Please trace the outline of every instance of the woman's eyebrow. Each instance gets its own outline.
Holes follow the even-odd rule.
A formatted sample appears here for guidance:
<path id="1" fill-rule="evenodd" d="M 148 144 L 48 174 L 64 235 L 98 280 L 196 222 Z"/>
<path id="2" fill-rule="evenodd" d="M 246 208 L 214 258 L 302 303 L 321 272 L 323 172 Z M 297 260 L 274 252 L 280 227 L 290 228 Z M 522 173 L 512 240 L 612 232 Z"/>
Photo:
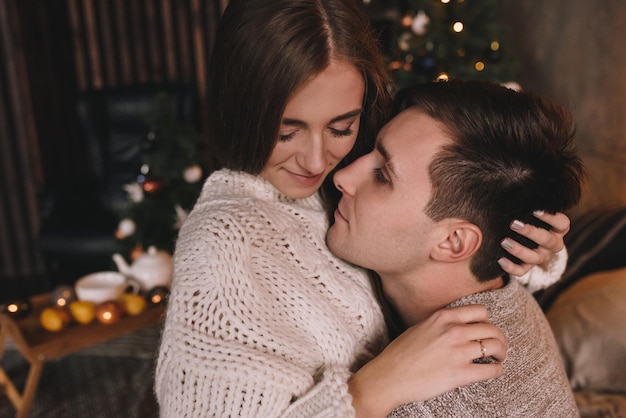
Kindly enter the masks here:
<path id="1" fill-rule="evenodd" d="M 360 115 L 363 111 L 361 107 L 360 109 L 355 109 L 333 118 L 329 122 L 330 124 L 347 119 Z M 280 125 L 297 126 L 306 126 L 305 122 L 298 119 L 288 118 L 283 118 Z"/>
<path id="2" fill-rule="evenodd" d="M 355 109 L 331 119 L 330 123 L 332 123 L 340 121 L 351 118 L 357 116 L 361 114 L 363 110 L 362 108 L 358 108 L 360 109 Z"/>

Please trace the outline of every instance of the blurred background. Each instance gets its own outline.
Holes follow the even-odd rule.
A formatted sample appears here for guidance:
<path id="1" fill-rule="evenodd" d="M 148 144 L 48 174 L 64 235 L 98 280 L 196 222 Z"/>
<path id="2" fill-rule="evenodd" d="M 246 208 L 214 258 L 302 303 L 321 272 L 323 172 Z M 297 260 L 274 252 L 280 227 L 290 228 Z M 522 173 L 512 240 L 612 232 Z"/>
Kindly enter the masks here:
<path id="1" fill-rule="evenodd" d="M 227 0 L 0 0 L 0 298 L 9 299 L 49 290 L 62 283 L 72 283 L 83 273 L 113 268 L 109 255 L 117 251 L 129 258 L 151 245 L 170 251 L 178 227 L 196 197 L 210 161 L 203 153 L 203 110 L 206 85 L 205 74 L 216 24 Z M 537 92 L 570 106 L 577 123 L 577 143 L 589 171 L 589 183 L 582 204 L 569 214 L 573 219 L 590 208 L 626 203 L 626 55 L 622 42 L 626 35 L 626 3 L 620 0 L 593 2 L 582 0 L 449 0 L 370 0 L 363 3 L 379 36 L 396 85 L 442 77 L 484 78 Z"/>

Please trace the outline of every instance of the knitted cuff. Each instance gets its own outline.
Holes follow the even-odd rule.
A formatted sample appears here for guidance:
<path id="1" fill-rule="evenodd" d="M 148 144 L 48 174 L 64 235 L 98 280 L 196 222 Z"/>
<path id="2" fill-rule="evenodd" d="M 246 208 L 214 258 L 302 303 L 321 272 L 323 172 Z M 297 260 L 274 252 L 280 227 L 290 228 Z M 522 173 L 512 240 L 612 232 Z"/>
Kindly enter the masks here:
<path id="1" fill-rule="evenodd" d="M 560 251 L 552 256 L 553 257 L 544 264 L 535 266 L 525 274 L 522 276 L 511 276 L 514 278 L 531 293 L 548 287 L 558 281 L 561 277 L 566 268 L 568 257 L 567 250 L 565 247 Z"/>

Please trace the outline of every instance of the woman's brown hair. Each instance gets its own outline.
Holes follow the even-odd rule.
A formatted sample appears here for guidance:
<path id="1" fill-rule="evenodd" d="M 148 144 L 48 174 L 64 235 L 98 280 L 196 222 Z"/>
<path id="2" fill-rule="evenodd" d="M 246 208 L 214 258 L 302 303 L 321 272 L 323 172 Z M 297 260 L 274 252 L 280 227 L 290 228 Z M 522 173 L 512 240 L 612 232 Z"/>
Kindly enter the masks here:
<path id="1" fill-rule="evenodd" d="M 351 63 L 364 74 L 365 94 L 360 129 L 354 148 L 339 166 L 343 166 L 372 149 L 376 133 L 386 121 L 390 98 L 388 73 L 383 63 L 378 44 L 360 3 L 355 0 L 231 0 L 219 24 L 208 74 L 208 98 L 209 148 L 217 164 L 216 168 L 226 168 L 258 174 L 266 164 L 277 140 L 281 118 L 289 98 L 305 82 L 321 72 L 328 66 L 331 58 Z M 329 174 L 321 193 L 332 207 L 337 196 Z"/>

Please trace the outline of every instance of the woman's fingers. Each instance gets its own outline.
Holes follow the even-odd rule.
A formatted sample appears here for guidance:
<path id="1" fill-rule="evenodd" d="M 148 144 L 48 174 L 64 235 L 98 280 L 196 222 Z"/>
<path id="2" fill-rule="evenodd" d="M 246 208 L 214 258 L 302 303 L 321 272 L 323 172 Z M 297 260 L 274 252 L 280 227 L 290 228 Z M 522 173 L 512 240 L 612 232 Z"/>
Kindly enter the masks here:
<path id="1" fill-rule="evenodd" d="M 535 264 L 529 264 L 525 263 L 519 264 L 515 263 L 508 259 L 503 257 L 503 258 L 499 259 L 498 262 L 502 269 L 507 273 L 518 277 L 522 276 L 528 272 Z"/>
<path id="2" fill-rule="evenodd" d="M 487 352 L 487 357 L 492 357 L 501 363 L 506 358 L 507 340 L 503 332 L 496 326 L 488 322 L 488 313 L 486 308 L 482 305 L 467 305 L 465 306 L 443 309 L 430 316 L 435 322 L 432 327 L 441 326 L 441 322 L 448 325 L 442 334 L 451 345 L 460 347 L 463 351 L 461 362 L 470 362 L 481 357 L 481 341 Z"/>
<path id="3" fill-rule="evenodd" d="M 570 229 L 570 220 L 567 215 L 562 213 L 550 214 L 543 211 L 536 211 L 532 213 L 534 216 L 550 225 L 553 231 L 559 234 L 564 235 L 568 233 Z"/>
<path id="4" fill-rule="evenodd" d="M 570 228 L 570 219 L 563 213 L 550 214 L 540 211 L 536 211 L 532 213 L 539 219 L 547 223 L 552 229 L 548 230 L 525 223 L 515 219 L 510 225 L 511 229 L 538 244 L 540 248 L 553 253 L 560 251 L 564 247 L 563 238 Z"/>
<path id="5" fill-rule="evenodd" d="M 565 214 L 561 213 L 551 214 L 540 211 L 534 211 L 534 216 L 550 225 L 552 230 L 548 230 L 530 225 L 517 220 L 513 221 L 510 225 L 511 229 L 538 244 L 537 248 L 531 249 L 522 245 L 510 238 L 506 238 L 501 241 L 501 246 L 513 256 L 521 260 L 521 264 L 516 264 L 507 258 L 503 258 L 497 261 L 506 273 L 521 276 L 529 271 L 532 267 L 545 263 L 552 258 L 554 254 L 560 251 L 564 248 L 564 237 L 570 228 L 570 220 Z"/>
<path id="6" fill-rule="evenodd" d="M 506 357 L 506 343 L 497 338 L 483 338 L 480 339 L 469 341 L 467 345 L 468 355 L 468 360 L 472 362 L 475 360 L 482 360 L 490 357 L 501 363 Z"/>

